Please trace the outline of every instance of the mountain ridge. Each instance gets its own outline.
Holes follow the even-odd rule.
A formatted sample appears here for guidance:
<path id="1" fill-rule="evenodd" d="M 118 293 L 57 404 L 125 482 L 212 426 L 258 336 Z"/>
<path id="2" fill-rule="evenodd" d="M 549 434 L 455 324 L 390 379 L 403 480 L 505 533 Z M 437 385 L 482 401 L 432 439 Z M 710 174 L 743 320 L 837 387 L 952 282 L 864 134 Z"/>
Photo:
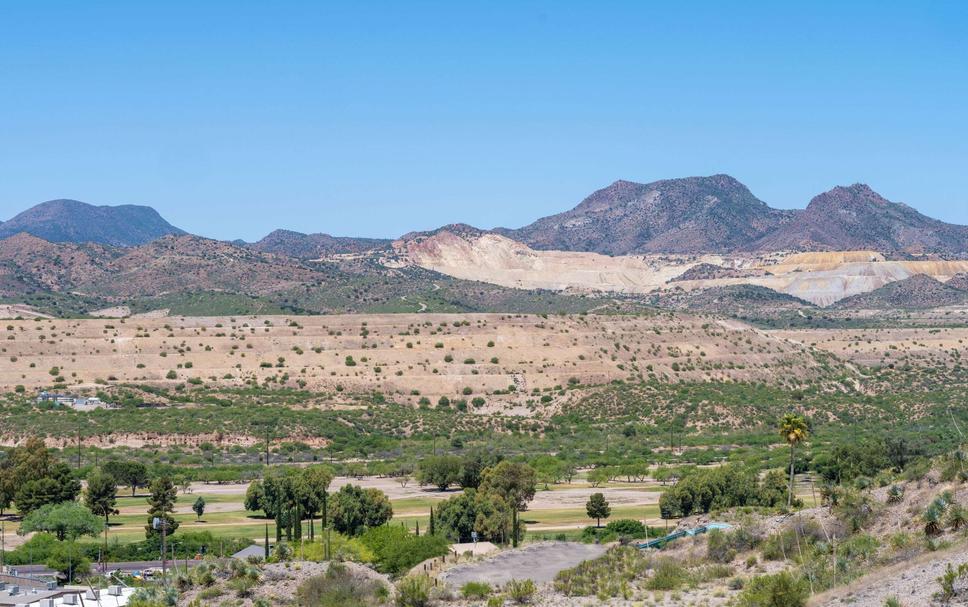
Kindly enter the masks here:
<path id="1" fill-rule="evenodd" d="M 24 232 L 51 242 L 90 242 L 115 246 L 136 246 L 170 234 L 180 235 L 187 233 L 170 224 L 152 207 L 136 205 L 97 206 L 71 199 L 56 199 L 40 203 L 22 212 L 0 225 L 0 239 Z"/>
<path id="2" fill-rule="evenodd" d="M 305 233 L 284 229 L 275 229 L 257 242 L 243 244 L 248 248 L 262 252 L 284 254 L 300 259 L 314 259 L 336 254 L 350 254 L 363 253 L 388 246 L 392 241 L 388 239 L 352 237 L 338 237 L 323 233 Z"/>

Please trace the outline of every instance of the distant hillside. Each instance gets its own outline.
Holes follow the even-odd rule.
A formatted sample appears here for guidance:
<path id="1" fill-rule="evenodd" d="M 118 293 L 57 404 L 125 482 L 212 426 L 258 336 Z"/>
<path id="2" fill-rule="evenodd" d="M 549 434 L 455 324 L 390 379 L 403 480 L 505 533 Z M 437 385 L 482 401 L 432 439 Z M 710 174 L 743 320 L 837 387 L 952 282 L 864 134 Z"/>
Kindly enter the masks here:
<path id="1" fill-rule="evenodd" d="M 661 292 L 648 300 L 653 306 L 698 312 L 708 312 L 718 314 L 741 315 L 754 313 L 759 314 L 784 310 L 794 310 L 814 308 L 813 304 L 788 294 L 781 293 L 769 288 L 755 285 L 727 285 L 701 289 L 685 290 L 677 289 Z"/>
<path id="2" fill-rule="evenodd" d="M 961 290 L 968 291 L 968 273 L 962 273 L 954 276 L 945 283 L 947 286 Z"/>
<path id="3" fill-rule="evenodd" d="M 500 229 L 496 231 L 537 249 L 590 251 L 614 255 L 655 252 L 685 253 L 716 252 L 735 250 L 761 238 L 791 220 L 794 213 L 773 209 L 755 197 L 742 183 L 727 175 L 716 175 L 708 177 L 693 177 L 642 184 L 626 181 L 618 181 L 590 195 L 572 210 L 538 220 L 530 225 L 514 230 Z"/>
<path id="4" fill-rule="evenodd" d="M 587 251 L 615 255 L 650 253 L 675 253 L 679 254 L 794 251 L 865 250 L 904 254 L 938 254 L 948 257 L 968 257 L 968 226 L 949 224 L 928 217 L 906 205 L 888 201 L 865 185 L 839 186 L 812 199 L 805 210 L 775 210 L 754 196 L 743 184 L 726 174 L 657 181 L 646 184 L 620 180 L 590 195 L 572 210 L 540 219 L 520 229 L 497 228 L 493 231 L 541 250 Z"/>
<path id="5" fill-rule="evenodd" d="M 262 239 L 246 246 L 257 251 L 281 254 L 302 259 L 317 259 L 336 254 L 345 254 L 360 253 L 385 247 L 389 245 L 391 241 L 387 239 L 357 238 L 351 237 L 336 237 L 322 233 L 306 234 L 288 230 L 279 229 L 272 232 Z"/>
<path id="6" fill-rule="evenodd" d="M 53 200 L 36 205 L 0 225 L 0 239 L 22 232 L 53 242 L 90 242 L 118 246 L 133 246 L 146 243 L 165 235 L 186 233 L 166 222 L 152 207 L 132 205 L 106 206 L 96 206 L 74 200 Z"/>
<path id="7" fill-rule="evenodd" d="M 98 309 L 123 304 L 137 311 L 165 308 L 177 313 L 206 314 L 260 313 L 275 309 L 298 313 L 365 312 L 468 312 L 472 311 L 527 312 L 579 312 L 612 306 L 610 301 L 539 290 L 515 289 L 453 278 L 416 267 L 387 267 L 378 262 L 378 256 L 322 263 L 304 261 L 288 256 L 259 252 L 230 243 L 192 236 L 167 236 L 137 247 L 112 247 L 96 244 L 54 243 L 23 233 L 0 241 L 0 304 L 23 303 L 56 315 L 82 315 Z M 614 305 L 629 308 L 623 302 Z"/>
<path id="8" fill-rule="evenodd" d="M 789 250 L 873 250 L 881 252 L 938 253 L 950 255 L 968 254 L 968 226 L 948 224 L 928 217 L 906 205 L 888 201 L 864 184 L 856 184 L 848 187 L 839 186 L 812 199 L 805 210 L 795 215 L 794 219 L 752 244 L 749 248 L 764 251 Z"/>
<path id="9" fill-rule="evenodd" d="M 729 278 L 744 278 L 758 276 L 766 276 L 771 274 L 767 271 L 762 269 L 741 269 L 721 266 L 708 263 L 701 263 L 690 268 L 678 276 L 671 279 L 670 282 L 698 280 L 707 280 Z"/>
<path id="10" fill-rule="evenodd" d="M 908 278 L 890 283 L 878 289 L 846 298 L 834 305 L 838 308 L 849 309 L 890 309 L 901 308 L 908 309 L 931 308 L 944 306 L 968 304 L 968 290 L 960 289 L 950 283 L 943 283 L 921 273 Z"/>

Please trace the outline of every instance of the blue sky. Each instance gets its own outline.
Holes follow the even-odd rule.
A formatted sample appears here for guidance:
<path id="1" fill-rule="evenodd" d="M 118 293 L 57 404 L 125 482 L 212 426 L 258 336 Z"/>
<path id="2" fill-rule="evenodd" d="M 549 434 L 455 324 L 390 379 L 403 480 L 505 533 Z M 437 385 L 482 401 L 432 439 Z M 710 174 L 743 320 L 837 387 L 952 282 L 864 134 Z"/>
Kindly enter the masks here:
<path id="1" fill-rule="evenodd" d="M 571 207 L 592 191 L 617 179 L 641 181 L 725 172 L 736 176 L 773 207 L 803 207 L 812 196 L 836 185 L 864 181 L 886 196 L 948 221 L 968 224 L 968 3 L 960 2 L 383 2 L 169 2 L 5 2 L 0 5 L 0 218 L 5 219 L 40 201 L 67 196 L 96 204 L 147 203 L 183 229 L 217 238 L 254 240 L 277 227 L 342 235 L 391 236 L 461 220 L 481 227 L 516 226 Z"/>

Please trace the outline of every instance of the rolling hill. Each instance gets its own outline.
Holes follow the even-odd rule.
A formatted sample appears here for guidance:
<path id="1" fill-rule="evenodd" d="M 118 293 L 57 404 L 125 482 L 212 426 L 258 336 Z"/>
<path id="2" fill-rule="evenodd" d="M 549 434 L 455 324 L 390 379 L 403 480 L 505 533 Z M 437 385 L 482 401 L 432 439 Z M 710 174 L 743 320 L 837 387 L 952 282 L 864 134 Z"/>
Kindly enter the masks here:
<path id="1" fill-rule="evenodd" d="M 332 255 L 341 254 L 356 254 L 386 247 L 392 242 L 387 239 L 359 238 L 349 237 L 336 237 L 322 233 L 306 234 L 289 230 L 277 229 L 258 241 L 245 246 L 256 251 L 286 255 L 301 259 L 318 259 Z"/>

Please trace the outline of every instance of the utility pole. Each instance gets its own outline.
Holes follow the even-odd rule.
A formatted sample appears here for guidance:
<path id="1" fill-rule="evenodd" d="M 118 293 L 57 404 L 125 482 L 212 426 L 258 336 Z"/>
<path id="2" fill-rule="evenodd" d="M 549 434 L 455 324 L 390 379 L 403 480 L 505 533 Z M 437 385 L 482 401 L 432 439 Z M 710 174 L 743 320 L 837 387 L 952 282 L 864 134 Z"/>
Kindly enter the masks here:
<path id="1" fill-rule="evenodd" d="M 161 538 L 162 542 L 161 546 L 163 578 L 166 581 L 164 582 L 167 586 L 167 561 L 166 542 L 167 520 L 163 515 L 162 517 L 155 517 L 153 520 L 153 527 L 156 529 L 161 531 Z"/>
<path id="2" fill-rule="evenodd" d="M 81 465 L 81 438 L 80 429 L 77 432 L 77 468 L 80 469 Z"/>
<path id="3" fill-rule="evenodd" d="M 265 465 L 268 467 L 270 463 L 269 438 L 269 429 L 267 425 L 265 433 Z"/>
<path id="4" fill-rule="evenodd" d="M 5 543 L 5 528 L 4 524 L 0 521 L 0 571 L 3 571 L 4 565 Z"/>

